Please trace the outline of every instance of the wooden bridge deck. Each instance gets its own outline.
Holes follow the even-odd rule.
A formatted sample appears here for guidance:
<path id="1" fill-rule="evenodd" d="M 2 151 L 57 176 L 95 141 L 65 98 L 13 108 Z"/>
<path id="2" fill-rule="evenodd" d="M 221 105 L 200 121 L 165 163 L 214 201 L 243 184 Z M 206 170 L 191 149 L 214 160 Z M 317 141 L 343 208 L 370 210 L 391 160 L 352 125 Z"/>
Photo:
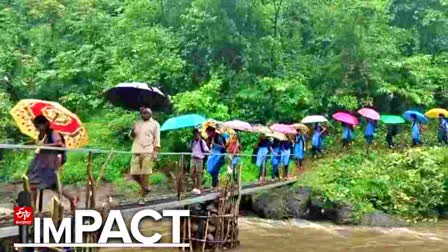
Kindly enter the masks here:
<path id="1" fill-rule="evenodd" d="M 134 203 L 130 204 L 121 204 L 111 209 L 117 209 L 121 211 L 125 219 L 130 218 L 138 211 L 146 209 L 152 209 L 158 211 L 166 209 L 174 209 L 197 203 L 205 202 L 216 199 L 220 194 L 217 192 L 208 191 L 198 196 L 190 193 L 184 195 L 182 199 L 178 200 L 176 194 L 169 195 L 148 200 L 144 205 Z M 274 182 L 262 185 L 254 184 L 245 185 L 242 189 L 242 195 L 246 195 L 261 191 L 293 184 L 298 180 L 288 180 L 286 181 L 282 181 Z M 18 226 L 13 226 L 11 217 L 11 221 L 0 225 L 0 239 L 11 237 L 18 236 Z"/>

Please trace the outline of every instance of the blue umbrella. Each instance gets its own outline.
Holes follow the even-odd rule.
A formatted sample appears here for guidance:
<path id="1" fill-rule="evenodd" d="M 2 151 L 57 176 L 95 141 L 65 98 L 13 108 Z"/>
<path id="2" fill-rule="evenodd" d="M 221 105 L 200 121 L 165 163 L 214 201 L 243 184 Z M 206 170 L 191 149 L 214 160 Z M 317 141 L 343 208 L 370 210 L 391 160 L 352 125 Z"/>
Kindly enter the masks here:
<path id="1" fill-rule="evenodd" d="M 407 120 L 410 121 L 412 121 L 412 115 L 415 115 L 417 119 L 418 122 L 423 123 L 428 123 L 429 121 L 425 115 L 417 111 L 411 110 L 407 110 L 409 111 L 404 112 L 402 116 Z"/>
<path id="2" fill-rule="evenodd" d="M 190 127 L 194 127 L 199 124 L 201 124 L 206 120 L 203 116 L 196 114 L 186 114 L 188 115 L 184 115 L 171 118 L 164 122 L 161 128 L 161 131 L 171 130 Z"/>

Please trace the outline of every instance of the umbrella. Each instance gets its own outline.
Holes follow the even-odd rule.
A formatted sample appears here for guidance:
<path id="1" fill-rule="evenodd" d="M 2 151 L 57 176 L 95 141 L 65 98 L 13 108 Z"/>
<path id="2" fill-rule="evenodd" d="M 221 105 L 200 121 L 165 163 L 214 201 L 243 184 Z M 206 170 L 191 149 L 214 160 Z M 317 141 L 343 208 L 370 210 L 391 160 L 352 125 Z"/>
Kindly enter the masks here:
<path id="1" fill-rule="evenodd" d="M 252 125 L 247 122 L 246 122 L 239 120 L 231 120 L 233 121 L 228 121 L 224 123 L 224 125 L 235 130 L 246 131 L 253 132 Z"/>
<path id="2" fill-rule="evenodd" d="M 426 116 L 430 118 L 438 118 L 440 114 L 445 115 L 443 116 L 448 117 L 448 110 L 441 108 L 434 108 L 430 110 L 425 113 Z"/>
<path id="3" fill-rule="evenodd" d="M 88 138 L 86 130 L 82 124 L 81 120 L 73 113 L 56 102 L 32 99 L 25 99 L 20 101 L 10 111 L 11 116 L 13 117 L 21 132 L 29 136 L 34 139 L 37 139 L 39 134 L 33 123 L 34 118 L 41 115 L 45 116 L 50 122 L 51 128 L 62 135 L 63 135 L 65 142 L 66 148 L 74 148 L 83 146 L 88 143 Z"/>
<path id="4" fill-rule="evenodd" d="M 358 109 L 358 113 L 364 117 L 373 120 L 378 121 L 380 118 L 380 114 L 376 111 L 374 109 L 368 108 L 363 108 L 359 110 Z"/>
<path id="5" fill-rule="evenodd" d="M 272 137 L 277 139 L 281 141 L 287 141 L 289 140 L 285 134 L 278 132 L 272 132 L 274 133 L 269 133 L 265 135 L 268 137 Z"/>
<path id="6" fill-rule="evenodd" d="M 381 115 L 380 118 L 381 122 L 382 122 L 386 124 L 400 124 L 405 123 L 405 119 L 404 121 L 403 117 L 395 115 Z"/>
<path id="7" fill-rule="evenodd" d="M 253 126 L 253 131 L 256 132 L 263 134 L 272 134 L 273 132 L 269 127 L 259 124 Z"/>
<path id="8" fill-rule="evenodd" d="M 296 129 L 300 129 L 303 133 L 307 133 L 309 130 L 309 128 L 305 125 L 301 123 L 294 123 L 296 124 L 292 124 L 291 126 Z"/>
<path id="9" fill-rule="evenodd" d="M 415 115 L 417 119 L 418 122 L 423 123 L 428 123 L 429 121 L 424 114 L 421 113 L 417 111 L 411 110 L 407 110 L 409 111 L 404 112 L 402 116 L 407 120 L 410 121 L 412 121 L 412 115 Z"/>
<path id="10" fill-rule="evenodd" d="M 187 114 L 189 115 L 184 115 L 171 118 L 164 122 L 162 126 L 161 127 L 161 131 L 171 130 L 190 127 L 194 127 L 198 125 L 203 123 L 206 119 L 202 116 L 197 114 Z"/>
<path id="11" fill-rule="evenodd" d="M 204 121 L 200 128 L 201 136 L 205 139 L 209 138 L 208 137 L 206 130 L 209 127 L 215 128 L 217 133 L 224 137 L 226 143 L 226 147 L 228 147 L 232 142 L 236 141 L 236 134 L 235 130 L 226 126 L 221 122 L 211 119 Z"/>
<path id="12" fill-rule="evenodd" d="M 319 123 L 328 122 L 328 121 L 324 116 L 320 115 L 309 115 L 311 116 L 306 116 L 306 117 L 302 119 L 301 123 L 306 123 L 304 124 L 311 123 Z"/>
<path id="13" fill-rule="evenodd" d="M 121 83 L 111 89 L 107 90 L 105 94 L 107 99 L 113 104 L 130 110 L 137 110 L 143 106 L 148 107 L 154 110 L 160 110 L 165 107 L 169 106 L 169 98 L 164 94 L 156 87 L 152 87 L 145 83 L 134 82 L 130 83 Z"/>
<path id="14" fill-rule="evenodd" d="M 294 129 L 291 125 L 281 124 L 274 124 L 270 126 L 270 129 L 276 132 L 282 133 L 285 134 L 295 134 L 297 133 L 296 129 Z"/>
<path id="15" fill-rule="evenodd" d="M 345 112 L 338 112 L 332 115 L 332 116 L 334 120 L 347 124 L 354 125 L 358 125 L 359 123 L 358 119 L 354 116 L 349 113 Z"/>

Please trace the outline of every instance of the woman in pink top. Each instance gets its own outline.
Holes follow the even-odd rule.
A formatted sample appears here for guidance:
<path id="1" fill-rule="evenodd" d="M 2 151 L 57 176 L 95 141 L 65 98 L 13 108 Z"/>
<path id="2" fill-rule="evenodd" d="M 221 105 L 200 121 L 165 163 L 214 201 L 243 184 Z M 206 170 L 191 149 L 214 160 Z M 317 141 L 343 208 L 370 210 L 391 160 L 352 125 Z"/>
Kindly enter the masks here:
<path id="1" fill-rule="evenodd" d="M 192 140 L 191 145 L 192 155 L 190 165 L 190 174 L 192 178 L 193 182 L 193 188 L 192 192 L 195 194 L 201 194 L 202 186 L 203 165 L 205 156 L 209 151 L 206 143 L 201 137 L 200 133 L 198 129 L 194 129 L 193 132 L 194 139 Z"/>

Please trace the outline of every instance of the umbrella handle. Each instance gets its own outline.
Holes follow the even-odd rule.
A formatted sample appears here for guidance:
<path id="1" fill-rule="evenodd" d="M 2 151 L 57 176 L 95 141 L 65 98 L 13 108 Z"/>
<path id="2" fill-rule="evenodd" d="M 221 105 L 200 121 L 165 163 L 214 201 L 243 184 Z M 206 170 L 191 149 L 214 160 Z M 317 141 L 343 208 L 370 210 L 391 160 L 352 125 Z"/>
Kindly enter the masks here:
<path id="1" fill-rule="evenodd" d="M 52 121 L 53 122 L 55 122 L 59 115 L 59 113 L 56 113 L 56 115 Z"/>

